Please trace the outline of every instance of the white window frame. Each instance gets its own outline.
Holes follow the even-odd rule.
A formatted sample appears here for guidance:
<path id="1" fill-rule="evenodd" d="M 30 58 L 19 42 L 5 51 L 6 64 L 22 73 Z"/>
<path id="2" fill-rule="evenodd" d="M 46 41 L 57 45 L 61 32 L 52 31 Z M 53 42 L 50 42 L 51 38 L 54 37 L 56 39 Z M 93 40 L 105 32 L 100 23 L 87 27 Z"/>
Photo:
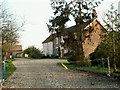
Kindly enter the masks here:
<path id="1" fill-rule="evenodd" d="M 56 44 L 58 44 L 58 37 L 56 37 Z"/>

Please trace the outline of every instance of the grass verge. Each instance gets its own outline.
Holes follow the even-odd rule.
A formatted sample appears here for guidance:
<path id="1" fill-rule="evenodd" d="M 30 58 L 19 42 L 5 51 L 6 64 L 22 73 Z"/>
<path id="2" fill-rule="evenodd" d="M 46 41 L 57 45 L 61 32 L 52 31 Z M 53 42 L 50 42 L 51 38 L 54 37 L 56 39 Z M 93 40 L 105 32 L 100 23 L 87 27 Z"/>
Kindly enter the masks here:
<path id="1" fill-rule="evenodd" d="M 6 62 L 6 80 L 11 76 L 16 69 L 16 68 L 12 62 L 15 60 L 13 59 L 7 59 Z"/>
<path id="2" fill-rule="evenodd" d="M 69 62 L 63 62 L 66 67 L 68 67 L 68 69 L 71 68 L 72 69 L 86 71 L 91 72 L 102 73 L 106 73 L 107 75 L 108 71 L 108 68 L 106 67 L 102 68 L 104 67 L 95 66 L 91 66 L 81 67 L 77 65 L 68 63 Z M 112 67 L 110 70 L 111 74 L 113 71 Z M 120 68 L 119 67 L 118 72 L 120 72 Z"/>

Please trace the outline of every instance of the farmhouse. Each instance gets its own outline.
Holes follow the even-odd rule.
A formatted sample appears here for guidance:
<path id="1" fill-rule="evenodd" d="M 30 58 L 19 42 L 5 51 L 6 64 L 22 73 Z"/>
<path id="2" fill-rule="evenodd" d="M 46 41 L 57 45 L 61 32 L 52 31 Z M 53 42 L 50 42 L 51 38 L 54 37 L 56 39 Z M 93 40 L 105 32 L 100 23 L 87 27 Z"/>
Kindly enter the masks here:
<path id="1" fill-rule="evenodd" d="M 53 34 L 48 37 L 47 38 L 47 39 L 42 42 L 43 44 L 43 52 L 47 57 L 47 55 L 52 56 L 52 55 L 57 56 L 62 58 L 63 57 L 67 54 L 68 54 L 70 49 L 69 50 L 69 45 L 66 44 L 66 40 L 70 39 L 68 38 L 68 34 L 71 32 L 74 33 L 74 34 L 76 38 L 75 26 L 71 26 L 73 27 L 66 28 L 65 32 L 62 33 L 58 36 L 57 34 Z M 89 57 L 90 54 L 95 51 L 95 50 L 100 43 L 102 39 L 102 37 L 100 36 L 104 35 L 105 31 L 106 32 L 104 28 L 97 19 L 94 19 L 93 22 L 92 22 L 88 24 L 87 23 L 83 24 L 84 29 L 83 34 L 83 48 L 85 55 L 85 57 Z"/>

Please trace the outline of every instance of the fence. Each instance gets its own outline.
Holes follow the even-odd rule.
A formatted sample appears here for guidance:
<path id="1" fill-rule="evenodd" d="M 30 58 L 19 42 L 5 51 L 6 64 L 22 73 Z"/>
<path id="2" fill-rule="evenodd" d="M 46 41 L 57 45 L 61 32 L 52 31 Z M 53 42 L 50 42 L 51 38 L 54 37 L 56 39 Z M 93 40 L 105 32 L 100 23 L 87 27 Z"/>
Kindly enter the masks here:
<path id="1" fill-rule="evenodd" d="M 102 68 L 104 74 L 105 72 L 107 73 L 107 76 L 110 76 L 111 70 L 110 70 L 110 61 L 109 61 L 109 57 L 108 58 L 101 58 L 101 59 L 87 60 L 87 61 L 91 62 L 92 65 L 94 62 L 97 62 L 97 65 L 96 65 L 98 68 Z M 104 70 L 104 69 L 107 69 L 107 70 Z M 107 71 L 107 72 L 106 71 Z"/>
<path id="2" fill-rule="evenodd" d="M 109 61 L 109 57 L 108 58 L 94 59 L 94 60 L 89 60 L 89 59 L 86 59 L 86 63 L 87 63 L 87 65 L 89 68 L 94 69 L 90 71 L 97 70 L 95 68 L 97 68 L 98 70 L 97 72 L 99 72 L 100 71 L 101 73 L 104 73 L 107 74 L 107 76 L 110 76 L 110 73 L 111 73 L 111 69 L 110 69 L 110 61 Z M 70 61 L 71 63 L 77 63 L 81 61 Z M 89 66 L 90 66 L 90 67 Z M 82 68 L 82 67 L 81 67 Z M 93 68 L 92 67 L 93 67 Z"/>

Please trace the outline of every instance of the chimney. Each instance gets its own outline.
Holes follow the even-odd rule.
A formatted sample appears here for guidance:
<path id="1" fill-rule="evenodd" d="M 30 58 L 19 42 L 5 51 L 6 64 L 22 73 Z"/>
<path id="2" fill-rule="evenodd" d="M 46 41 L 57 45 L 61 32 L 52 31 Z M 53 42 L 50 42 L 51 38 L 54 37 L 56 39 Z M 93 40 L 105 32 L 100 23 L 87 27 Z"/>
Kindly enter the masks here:
<path id="1" fill-rule="evenodd" d="M 97 13 L 95 9 L 94 8 L 92 12 L 92 16 L 95 20 L 97 17 Z"/>

